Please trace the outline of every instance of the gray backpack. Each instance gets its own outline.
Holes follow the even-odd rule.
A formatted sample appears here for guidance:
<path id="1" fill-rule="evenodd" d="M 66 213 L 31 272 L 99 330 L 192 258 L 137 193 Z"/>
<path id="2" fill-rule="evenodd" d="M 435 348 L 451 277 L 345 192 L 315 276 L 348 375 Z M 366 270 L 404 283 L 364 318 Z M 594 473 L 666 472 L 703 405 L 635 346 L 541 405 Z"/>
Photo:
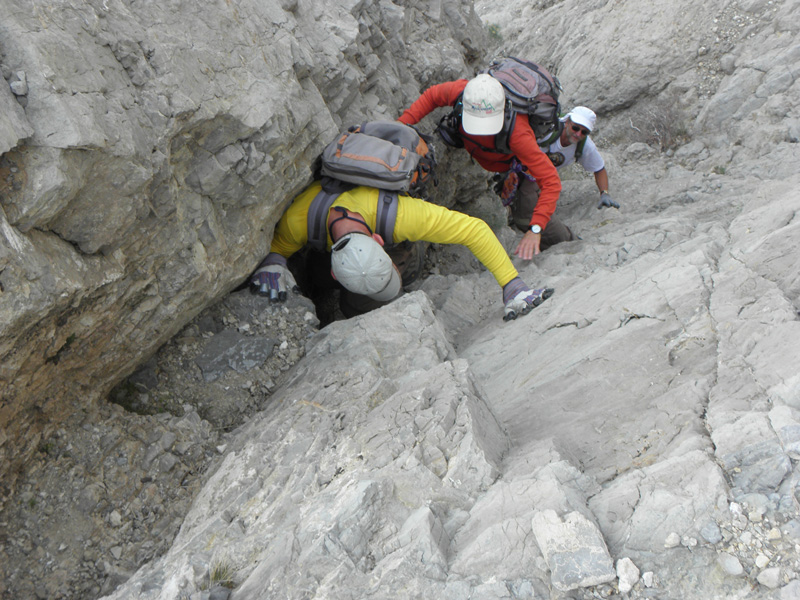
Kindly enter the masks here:
<path id="1" fill-rule="evenodd" d="M 429 137 L 421 135 L 415 128 L 396 121 L 371 121 L 350 128 L 339 136 L 325 148 L 321 156 L 321 175 L 352 184 L 402 192 L 411 195 L 420 195 L 429 179 L 435 181 L 435 159 Z"/>
<path id="2" fill-rule="evenodd" d="M 484 151 L 502 154 L 511 154 L 510 141 L 516 122 L 516 114 L 521 113 L 528 115 L 528 121 L 537 139 L 548 135 L 558 126 L 560 82 L 549 71 L 539 64 L 513 57 L 497 58 L 482 72 L 487 73 L 499 81 L 503 86 L 506 98 L 503 129 L 494 136 L 494 149 L 472 142 Z M 436 130 L 446 145 L 458 148 L 464 147 L 460 131 L 463 106 L 461 97 L 459 97 L 452 111 L 441 119 Z"/>
<path id="3" fill-rule="evenodd" d="M 517 112 L 526 114 L 537 139 L 545 136 L 558 126 L 560 83 L 542 65 L 512 57 L 506 57 L 492 62 L 486 72 L 500 81 L 504 88 L 510 110 L 506 110 L 506 122 L 501 132 L 495 137 L 495 148 L 510 154 L 509 142 L 515 123 Z"/>
<path id="4" fill-rule="evenodd" d="M 348 128 L 325 148 L 320 158 L 319 173 L 323 188 L 312 201 L 307 215 L 308 244 L 316 250 L 324 251 L 327 239 L 327 219 L 330 208 L 339 194 L 358 185 L 378 188 L 380 192 L 378 201 L 376 231 L 390 246 L 397 213 L 398 193 L 414 196 L 422 195 L 429 180 L 437 183 L 434 169 L 436 164 L 430 137 L 419 133 L 415 128 L 396 121 L 372 121 Z"/>

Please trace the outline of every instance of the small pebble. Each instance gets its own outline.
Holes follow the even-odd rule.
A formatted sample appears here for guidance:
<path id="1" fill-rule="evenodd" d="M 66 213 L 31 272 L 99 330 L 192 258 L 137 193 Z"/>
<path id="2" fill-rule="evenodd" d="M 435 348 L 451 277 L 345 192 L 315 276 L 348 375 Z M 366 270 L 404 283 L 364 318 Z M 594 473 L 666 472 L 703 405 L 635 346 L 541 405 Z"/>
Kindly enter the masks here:
<path id="1" fill-rule="evenodd" d="M 639 570 L 630 558 L 625 557 L 616 562 L 616 573 L 619 580 L 619 591 L 623 593 L 629 592 L 638 581 L 640 572 Z"/>
<path id="2" fill-rule="evenodd" d="M 718 562 L 725 572 L 730 575 L 735 576 L 741 575 L 744 571 L 744 570 L 739 560 L 734 556 L 728 553 L 723 552 L 718 555 Z"/>
<path id="3" fill-rule="evenodd" d="M 654 587 L 653 586 L 655 582 L 654 578 L 654 574 L 652 571 L 648 571 L 642 574 L 642 580 L 646 588 Z"/>
<path id="4" fill-rule="evenodd" d="M 681 545 L 688 548 L 692 548 L 696 547 L 698 542 L 697 539 L 689 536 L 684 536 L 681 540 Z"/>
<path id="5" fill-rule="evenodd" d="M 781 583 L 780 570 L 778 567 L 773 567 L 761 571 L 756 578 L 758 582 L 767 587 L 773 589 L 779 587 Z"/>

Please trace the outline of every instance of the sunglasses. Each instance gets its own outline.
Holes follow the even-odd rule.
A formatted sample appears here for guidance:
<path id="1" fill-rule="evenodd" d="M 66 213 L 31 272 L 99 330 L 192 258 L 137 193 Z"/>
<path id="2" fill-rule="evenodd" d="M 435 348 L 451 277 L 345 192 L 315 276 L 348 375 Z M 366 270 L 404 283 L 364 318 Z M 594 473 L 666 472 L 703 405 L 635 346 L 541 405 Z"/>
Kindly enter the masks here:
<path id="1" fill-rule="evenodd" d="M 590 131 L 586 129 L 585 128 L 575 124 L 571 124 L 571 127 L 572 131 L 578 133 L 579 131 L 582 135 L 587 136 L 590 134 Z"/>

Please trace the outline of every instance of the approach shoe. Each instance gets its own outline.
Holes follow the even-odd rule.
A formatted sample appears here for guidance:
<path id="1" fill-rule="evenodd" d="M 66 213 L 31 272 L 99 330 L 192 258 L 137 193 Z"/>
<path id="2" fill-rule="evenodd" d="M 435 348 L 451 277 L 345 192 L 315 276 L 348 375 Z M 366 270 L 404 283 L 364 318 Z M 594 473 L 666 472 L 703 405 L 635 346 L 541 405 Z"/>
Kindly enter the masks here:
<path id="1" fill-rule="evenodd" d="M 523 316 L 527 314 L 534 308 L 553 295 L 555 289 L 551 288 L 540 288 L 540 289 L 521 291 L 512 299 L 505 304 L 503 321 L 515 320 L 518 316 Z"/>

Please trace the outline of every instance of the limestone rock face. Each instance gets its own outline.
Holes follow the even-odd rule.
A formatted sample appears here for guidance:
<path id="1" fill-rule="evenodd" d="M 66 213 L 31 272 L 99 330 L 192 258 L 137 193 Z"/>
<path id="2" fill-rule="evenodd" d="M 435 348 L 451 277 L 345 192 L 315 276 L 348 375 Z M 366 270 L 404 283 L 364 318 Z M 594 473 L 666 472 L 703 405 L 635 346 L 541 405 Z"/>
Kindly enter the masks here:
<path id="1" fill-rule="evenodd" d="M 14 8 L 0 26 L 9 111 L 0 116 L 2 155 L 2 419 L 20 424 L 0 437 L 6 455 L 25 431 L 32 442 L 63 411 L 96 400 L 195 315 L 240 282 L 265 252 L 272 226 L 289 198 L 309 180 L 311 159 L 340 124 L 370 116 L 392 117 L 428 83 L 473 73 L 479 55 L 500 38 L 506 52 L 551 63 L 564 84 L 564 105 L 587 104 L 599 113 L 596 135 L 620 209 L 598 209 L 595 180 L 575 166 L 562 172 L 563 189 L 556 214 L 581 237 L 514 264 L 531 287 L 554 287 L 556 294 L 523 318 L 504 323 L 497 281 L 456 248 L 423 283 L 388 306 L 312 333 L 278 386 L 254 363 L 292 348 L 278 336 L 314 328 L 308 302 L 294 297 L 286 308 L 226 295 L 230 320 L 186 327 L 179 342 L 199 353 L 137 371 L 154 404 L 160 375 L 185 375 L 206 416 L 251 399 L 252 390 L 268 389 L 267 401 L 237 429 L 211 432 L 187 398 L 185 415 L 137 419 L 135 444 L 106 422 L 80 425 L 87 466 L 67 471 L 78 453 L 64 430 L 26 478 L 0 565 L 14 565 L 0 586 L 56 598 L 75 571 L 99 570 L 91 596 L 118 600 L 382 598 L 796 598 L 799 580 L 800 335 L 798 122 L 800 6 L 796 2 L 726 1 L 661 3 L 542 1 L 476 4 L 491 34 L 485 39 L 469 3 L 353 3 L 331 7 L 300 2 L 214 4 L 199 16 L 179 15 L 176 4 L 97 2 Z M 443 199 L 490 220 L 510 253 L 518 240 L 480 170 L 460 152 L 440 150 L 448 173 L 440 189 Z M 74 537 L 29 533 L 38 504 L 57 502 L 34 484 L 64 471 L 91 481 L 74 506 L 93 545 L 74 550 Z M 49 574 L 48 581 L 21 581 L 26 562 Z M 303 324 L 281 330 L 277 324 L 292 307 Z M 158 489 L 174 480 L 180 494 Z"/>
<path id="2" fill-rule="evenodd" d="M 195 10 L 179 1 L 69 0 L 50 5 L 11 0 L 5 2 L 0 30 L 0 64 L 5 81 L 0 90 L 0 424 L 14 429 L 0 438 L 0 456 L 10 458 L 19 431 L 35 443 L 42 421 L 101 398 L 199 311 L 243 281 L 267 252 L 273 227 L 288 201 L 312 179 L 312 162 L 339 128 L 370 118 L 394 119 L 428 81 L 461 74 L 484 46 L 484 32 L 469 2 L 456 0 L 435 3 L 267 1 L 205 4 Z"/>
<path id="3" fill-rule="evenodd" d="M 764 155 L 782 148 L 790 152 L 800 139 L 800 117 L 797 112 L 800 96 L 797 81 L 796 35 L 800 18 L 796 4 L 789 2 L 711 0 L 698 9 L 680 1 L 658 4 L 627 2 L 584 2 L 576 0 L 501 3 L 477 0 L 476 9 L 495 33 L 493 50 L 535 59 L 550 67 L 564 85 L 563 108 L 587 104 L 600 115 L 599 128 L 608 141 L 641 139 L 658 148 L 693 141 L 695 146 L 685 148 L 695 162 L 703 162 L 707 169 L 725 166 L 756 176 L 782 177 L 792 172 L 785 160 L 762 162 Z"/>

